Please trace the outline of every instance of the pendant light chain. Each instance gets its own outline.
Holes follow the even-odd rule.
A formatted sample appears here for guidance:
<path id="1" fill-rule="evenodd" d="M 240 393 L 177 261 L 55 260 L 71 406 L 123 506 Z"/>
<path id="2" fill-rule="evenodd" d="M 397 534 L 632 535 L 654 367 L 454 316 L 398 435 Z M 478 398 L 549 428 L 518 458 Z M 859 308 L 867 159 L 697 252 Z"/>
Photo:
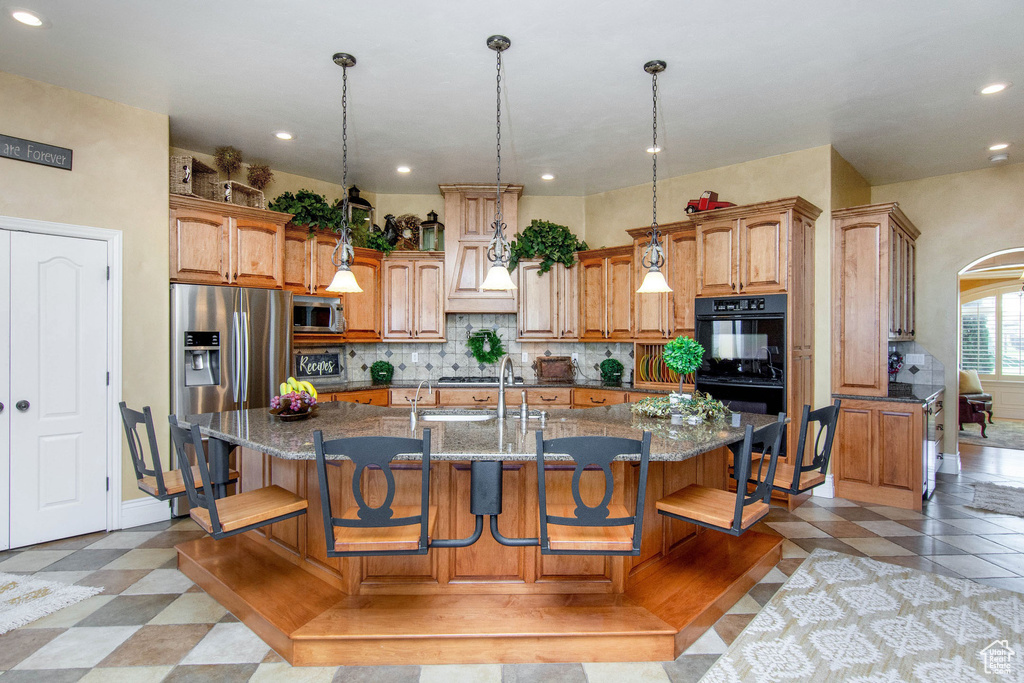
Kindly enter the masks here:
<path id="1" fill-rule="evenodd" d="M 653 173 L 652 196 L 652 229 L 657 236 L 657 157 L 658 152 L 657 139 L 657 115 L 658 93 L 658 86 L 657 71 L 652 76 L 653 110 L 653 143 L 652 147 L 653 155 Z"/>
<path id="2" fill-rule="evenodd" d="M 657 172 L 658 140 L 658 123 L 657 118 L 659 97 L 658 74 L 667 68 L 667 64 L 661 60 L 651 60 L 644 65 L 644 70 L 652 76 L 652 147 L 648 150 L 652 155 L 652 221 L 649 233 L 649 242 L 641 258 L 641 265 L 647 272 L 637 293 L 648 294 L 664 294 L 672 291 L 661 271 L 666 262 L 664 250 L 660 242 L 660 233 L 657 220 Z"/>
<path id="3" fill-rule="evenodd" d="M 496 35 L 489 38 L 487 43 L 489 48 L 495 50 L 496 54 L 496 184 L 496 200 L 494 221 L 492 225 L 494 233 L 490 241 L 487 251 L 487 260 L 494 265 L 507 266 L 511 257 L 510 246 L 506 240 L 504 233 L 505 225 L 503 221 L 501 177 L 501 121 L 502 69 L 502 52 L 510 46 L 510 41 L 505 37 Z"/>
<path id="4" fill-rule="evenodd" d="M 501 69 L 502 63 L 501 58 L 502 52 L 497 50 L 496 69 L 497 97 L 496 102 L 496 145 L 497 171 L 496 194 L 496 224 L 500 225 L 503 219 L 501 195 Z"/>
<path id="5" fill-rule="evenodd" d="M 333 264 L 337 267 L 347 267 L 354 256 L 354 250 L 351 243 L 351 233 L 348 222 L 349 205 L 348 201 L 347 182 L 347 68 L 355 63 L 355 58 L 350 55 L 340 53 L 334 56 L 334 62 L 343 68 L 342 110 L 342 149 L 343 173 L 341 209 L 341 225 L 338 232 L 338 239 L 331 258 Z"/>

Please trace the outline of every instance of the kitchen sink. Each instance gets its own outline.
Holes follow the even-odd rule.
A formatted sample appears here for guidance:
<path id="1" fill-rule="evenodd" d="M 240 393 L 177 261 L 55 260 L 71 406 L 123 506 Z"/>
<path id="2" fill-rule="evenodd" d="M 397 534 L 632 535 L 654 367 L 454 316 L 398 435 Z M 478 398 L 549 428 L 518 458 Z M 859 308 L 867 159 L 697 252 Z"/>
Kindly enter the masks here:
<path id="1" fill-rule="evenodd" d="M 427 409 L 418 411 L 417 418 L 423 421 L 471 422 L 485 421 L 495 419 L 497 415 L 496 411 L 492 410 L 470 409 Z"/>

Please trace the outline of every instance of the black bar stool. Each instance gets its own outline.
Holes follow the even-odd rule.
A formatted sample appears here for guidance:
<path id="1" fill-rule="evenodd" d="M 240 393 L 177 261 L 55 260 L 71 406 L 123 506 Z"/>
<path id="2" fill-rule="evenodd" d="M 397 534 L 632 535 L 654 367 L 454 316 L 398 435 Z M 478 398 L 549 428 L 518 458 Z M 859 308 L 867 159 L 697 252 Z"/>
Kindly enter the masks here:
<path id="1" fill-rule="evenodd" d="M 735 493 L 719 489 L 692 484 L 656 502 L 658 512 L 669 517 L 738 536 L 768 513 L 770 497 L 785 426 L 785 413 L 780 413 L 777 422 L 755 430 L 749 424 L 746 428 L 744 438 L 738 451 L 734 455 L 734 465 L 737 482 L 749 482 L 754 485 L 748 494 L 748 486 L 738 485 Z M 757 475 L 752 476 L 752 455 L 756 444 L 763 455 L 758 461 Z"/>
<path id="2" fill-rule="evenodd" d="M 796 457 L 793 465 L 782 463 L 777 465 L 772 487 L 774 491 L 795 495 L 805 493 L 825 482 L 841 403 L 840 399 L 836 399 L 833 404 L 811 412 L 809 405 L 804 405 Z M 815 423 L 814 455 L 811 463 L 804 465 L 805 447 L 811 423 Z M 754 461 L 760 460 L 757 454 L 753 454 Z"/>
<path id="3" fill-rule="evenodd" d="M 162 501 L 171 500 L 187 494 L 181 470 L 163 471 L 160 459 L 155 429 L 150 407 L 146 405 L 141 413 L 131 409 L 122 401 L 119 405 L 130 454 L 137 479 L 138 488 L 149 495 Z M 152 468 L 146 467 L 145 450 L 138 428 L 140 424 L 144 424 L 147 431 L 150 458 L 153 464 Z M 239 475 L 237 471 L 229 470 L 229 481 L 236 481 Z M 199 471 L 197 467 L 191 467 L 193 479 L 199 478 Z"/>
<path id="4" fill-rule="evenodd" d="M 213 497 L 209 469 L 199 427 L 194 424 L 190 431 L 180 427 L 174 415 L 169 417 L 171 435 L 179 461 L 189 502 L 192 506 L 189 516 L 215 539 L 220 539 L 305 514 L 307 510 L 307 501 L 280 487 L 274 485 L 217 499 Z M 187 448 L 190 443 L 194 449 L 202 486 L 202 494 L 194 481 L 193 470 L 189 465 Z"/>
<path id="5" fill-rule="evenodd" d="M 435 527 L 437 507 L 429 505 L 430 429 L 423 429 L 423 439 L 374 436 L 345 438 L 324 441 L 321 430 L 314 431 L 314 443 L 328 557 L 344 557 L 378 555 L 407 555 L 428 553 Z M 416 506 L 393 505 L 396 491 L 396 482 L 390 466 L 396 455 L 421 453 L 421 481 L 420 504 Z M 356 506 L 348 508 L 341 517 L 333 517 L 327 465 L 340 465 L 340 461 L 328 461 L 327 456 L 342 456 L 355 464 L 351 487 Z M 378 507 L 371 507 L 365 499 L 360 482 L 364 470 L 375 467 L 382 471 L 387 487 L 383 503 Z"/>

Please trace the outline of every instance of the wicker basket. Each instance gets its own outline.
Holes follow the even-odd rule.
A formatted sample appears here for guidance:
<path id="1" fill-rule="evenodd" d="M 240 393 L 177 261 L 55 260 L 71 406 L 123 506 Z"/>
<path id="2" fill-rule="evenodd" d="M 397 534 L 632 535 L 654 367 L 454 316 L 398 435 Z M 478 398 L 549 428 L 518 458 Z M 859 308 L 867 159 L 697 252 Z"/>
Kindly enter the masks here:
<path id="1" fill-rule="evenodd" d="M 220 183 L 221 195 L 218 199 L 231 203 L 252 208 L 262 209 L 266 209 L 266 203 L 264 195 L 262 191 L 235 181 L 224 181 Z"/>
<path id="2" fill-rule="evenodd" d="M 207 199 L 219 199 L 219 179 L 216 171 L 192 156 L 171 156 L 170 161 L 170 193 L 174 194 L 199 197 Z"/>

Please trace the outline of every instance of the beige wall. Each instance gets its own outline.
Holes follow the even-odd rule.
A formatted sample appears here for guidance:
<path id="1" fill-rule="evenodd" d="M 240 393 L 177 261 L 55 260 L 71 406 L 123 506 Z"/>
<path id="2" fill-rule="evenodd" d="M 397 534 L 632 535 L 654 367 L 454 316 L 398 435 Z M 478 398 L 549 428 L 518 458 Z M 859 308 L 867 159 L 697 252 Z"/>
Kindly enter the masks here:
<path id="1" fill-rule="evenodd" d="M 833 148 L 831 152 L 831 181 L 832 185 L 831 210 L 836 210 L 844 208 L 869 204 L 871 200 L 871 188 L 869 184 L 854 167 Z"/>
<path id="2" fill-rule="evenodd" d="M 70 148 L 74 151 L 72 172 L 0 158 L 0 215 L 12 216 L 123 231 L 123 399 L 132 406 L 150 405 L 158 418 L 169 413 L 168 185 L 168 117 L 46 84 L 0 72 L 0 119 L 5 134 Z M 142 497 L 136 488 L 126 444 L 122 444 L 124 499 Z M 156 419 L 166 444 L 166 420 Z"/>
<path id="3" fill-rule="evenodd" d="M 945 365 L 947 406 L 956 406 L 952 399 L 958 392 L 957 358 L 958 354 L 958 272 L 973 262 L 996 251 L 1024 246 L 1024 163 L 873 187 L 870 198 L 873 203 L 896 201 L 922 233 L 917 242 L 917 270 L 916 339 Z M 955 449 L 952 437 L 958 433 L 956 409 L 946 409 L 946 453 Z"/>

